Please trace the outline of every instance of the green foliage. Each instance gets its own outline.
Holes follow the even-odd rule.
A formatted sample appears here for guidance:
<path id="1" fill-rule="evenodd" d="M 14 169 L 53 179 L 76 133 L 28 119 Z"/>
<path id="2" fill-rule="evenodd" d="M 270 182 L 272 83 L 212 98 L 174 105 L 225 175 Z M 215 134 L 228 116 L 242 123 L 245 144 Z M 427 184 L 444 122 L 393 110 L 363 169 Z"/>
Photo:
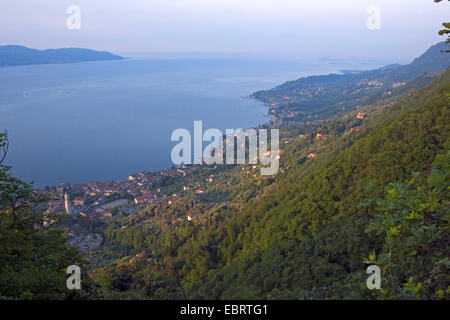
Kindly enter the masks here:
<path id="1" fill-rule="evenodd" d="M 439 35 L 443 36 L 444 35 L 450 34 L 450 22 L 445 22 L 442 24 L 443 26 L 445 28 L 439 31 Z M 450 42 L 450 35 L 449 35 L 446 42 L 448 45 Z M 434 0 L 434 2 L 438 3 L 442 1 L 443 0 Z M 445 52 L 450 52 L 450 50 L 446 50 Z"/>
<path id="2" fill-rule="evenodd" d="M 366 231 L 375 233 L 384 237 L 383 246 L 377 256 L 373 255 L 368 262 L 376 264 L 382 268 L 383 274 L 382 295 L 387 298 L 407 298 L 436 299 L 449 298 L 450 272 L 449 248 L 450 212 L 448 195 L 450 187 L 450 150 L 438 157 L 435 163 L 436 168 L 432 171 L 427 180 L 427 186 L 420 186 L 417 182 L 417 175 L 407 183 L 392 184 L 388 188 L 384 199 L 375 201 L 374 209 L 377 213 L 369 225 Z"/>
<path id="3" fill-rule="evenodd" d="M 83 290 L 74 292 L 67 289 L 66 284 L 67 275 L 66 271 L 68 266 L 73 265 L 85 266 L 84 262 L 76 249 L 68 245 L 62 231 L 52 227 L 47 228 L 43 227 L 43 222 L 51 222 L 56 225 L 58 217 L 54 216 L 45 216 L 36 209 L 40 203 L 46 199 L 30 185 L 12 176 L 9 172 L 10 167 L 0 164 L 0 299 L 77 299 L 95 296 L 95 290 L 88 281 L 82 281 Z M 5 134 L 0 134 L 0 147 L 8 145 Z M 83 275 L 81 279 L 87 279 L 86 274 Z"/>
<path id="4" fill-rule="evenodd" d="M 136 258 L 125 257 L 112 264 L 95 270 L 91 275 L 91 279 L 100 286 L 104 298 L 109 299 L 152 299 L 159 300 L 164 299 L 175 300 L 184 299 L 184 292 L 175 279 L 175 275 L 165 273 L 164 267 L 160 266 L 153 260 L 142 261 Z"/>

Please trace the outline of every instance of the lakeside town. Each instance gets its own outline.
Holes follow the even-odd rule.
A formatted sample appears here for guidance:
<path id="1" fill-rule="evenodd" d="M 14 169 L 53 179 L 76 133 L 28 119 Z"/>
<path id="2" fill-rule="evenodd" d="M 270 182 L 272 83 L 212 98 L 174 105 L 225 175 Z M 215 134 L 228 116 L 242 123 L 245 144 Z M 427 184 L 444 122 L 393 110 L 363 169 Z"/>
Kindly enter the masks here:
<path id="1" fill-rule="evenodd" d="M 128 216 L 135 214 L 149 205 L 165 200 L 170 205 L 182 197 L 174 193 L 170 195 L 167 188 L 160 187 L 162 181 L 186 176 L 188 172 L 194 169 L 194 165 L 181 165 L 176 168 L 174 167 L 153 172 L 142 172 L 129 175 L 126 180 L 110 181 L 99 181 L 80 184 L 61 183 L 38 191 L 50 199 L 47 204 L 46 216 L 67 214 L 72 222 L 63 226 L 70 245 L 78 247 L 81 252 L 86 252 L 99 248 L 104 240 L 104 235 L 86 230 L 81 231 L 74 228 L 73 222 L 88 219 L 85 221 L 105 221 L 117 215 Z M 206 191 L 200 184 L 193 191 L 197 194 L 202 194 Z M 44 223 L 44 227 L 52 224 L 53 220 L 49 218 Z M 184 186 L 182 190 L 189 191 L 190 187 Z M 210 176 L 208 180 L 213 181 L 214 177 Z"/>
<path id="2" fill-rule="evenodd" d="M 64 212 L 72 216 L 108 217 L 112 216 L 112 211 L 118 212 L 117 208 L 120 207 L 120 212 L 128 215 L 139 211 L 139 209 L 149 203 L 153 203 L 167 198 L 169 195 L 161 191 L 161 188 L 155 188 L 156 184 L 165 177 L 175 178 L 185 176 L 189 171 L 193 169 L 194 165 L 182 165 L 177 168 L 173 168 L 161 170 L 154 172 L 142 172 L 129 175 L 126 180 L 89 182 L 85 184 L 78 184 L 62 183 L 50 188 L 40 191 L 53 198 L 48 203 L 48 213 L 59 213 Z M 201 192 L 202 188 L 198 188 L 197 192 Z"/>

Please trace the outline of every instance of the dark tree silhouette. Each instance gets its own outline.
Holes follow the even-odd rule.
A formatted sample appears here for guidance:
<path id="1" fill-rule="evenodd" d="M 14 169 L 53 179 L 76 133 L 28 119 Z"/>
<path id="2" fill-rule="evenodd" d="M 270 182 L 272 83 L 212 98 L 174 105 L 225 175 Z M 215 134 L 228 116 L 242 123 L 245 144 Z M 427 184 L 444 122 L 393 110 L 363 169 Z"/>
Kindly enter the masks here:
<path id="1" fill-rule="evenodd" d="M 445 22 L 442 24 L 443 26 L 445 28 L 439 31 L 439 35 L 443 36 L 446 35 L 450 34 L 450 22 Z M 449 35 L 446 42 L 448 45 L 450 42 L 450 35 Z M 443 0 L 434 0 L 434 2 L 438 3 L 442 1 Z M 450 50 L 446 50 L 445 52 L 450 52 Z"/>

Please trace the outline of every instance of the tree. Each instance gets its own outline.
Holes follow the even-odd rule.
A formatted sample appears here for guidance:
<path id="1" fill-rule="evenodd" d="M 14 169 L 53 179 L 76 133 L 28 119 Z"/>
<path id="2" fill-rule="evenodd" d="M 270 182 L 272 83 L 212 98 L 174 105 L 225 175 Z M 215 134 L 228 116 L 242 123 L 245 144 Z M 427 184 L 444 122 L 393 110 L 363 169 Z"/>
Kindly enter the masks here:
<path id="1" fill-rule="evenodd" d="M 443 36 L 444 35 L 450 34 L 450 22 L 444 22 L 443 25 L 444 29 L 443 29 L 439 31 L 439 35 Z M 447 40 L 446 43 L 449 44 L 450 42 L 450 35 L 449 35 Z M 434 2 L 438 3 L 442 1 L 443 0 L 434 0 Z M 450 50 L 446 50 L 445 52 L 450 52 Z"/>
<path id="2" fill-rule="evenodd" d="M 448 196 L 450 184 L 450 150 L 446 154 L 440 155 L 436 158 L 435 167 L 427 179 L 427 186 L 417 185 L 418 172 L 413 174 L 413 178 L 408 183 L 394 184 L 388 188 L 386 198 L 376 201 L 375 209 L 377 214 L 370 224 L 366 231 L 384 236 L 385 240 L 382 250 L 377 253 L 373 253 L 364 261 L 368 264 L 375 264 L 382 268 L 383 276 L 381 295 L 387 298 L 448 299 L 450 294 L 450 275 L 449 226 L 450 212 L 448 204 Z"/>
<path id="3" fill-rule="evenodd" d="M 2 164 L 6 157 L 9 143 L 6 131 L 0 134 L 0 149 L 2 153 L 0 157 L 0 282 L 0 299 L 58 299 L 81 298 L 88 296 L 90 288 L 89 282 L 82 282 L 84 289 L 80 291 L 71 291 L 67 289 L 66 284 L 67 277 L 66 270 L 71 265 L 83 266 L 83 261 L 77 249 L 68 245 L 62 230 L 54 227 L 44 227 L 44 221 L 52 220 L 55 224 L 60 217 L 45 216 L 41 211 L 36 209 L 37 205 L 48 199 L 30 184 L 24 182 L 14 177 L 10 172 L 10 167 Z"/>

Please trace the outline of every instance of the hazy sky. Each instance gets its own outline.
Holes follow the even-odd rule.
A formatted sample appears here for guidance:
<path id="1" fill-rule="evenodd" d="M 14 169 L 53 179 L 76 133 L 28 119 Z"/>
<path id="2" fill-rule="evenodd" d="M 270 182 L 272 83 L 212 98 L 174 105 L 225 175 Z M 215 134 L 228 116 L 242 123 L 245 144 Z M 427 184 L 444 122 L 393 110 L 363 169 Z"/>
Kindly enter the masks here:
<path id="1" fill-rule="evenodd" d="M 442 22 L 450 19 L 450 3 L 446 1 L 436 5 L 432 0 L 230 0 L 1 0 L 0 5 L 0 44 L 19 44 L 35 48 L 84 47 L 109 51 L 130 56 L 154 52 L 203 52 L 218 53 L 287 54 L 310 57 L 331 57 L 351 59 L 374 58 L 403 62 L 415 57 L 431 45 L 445 38 L 436 35 Z M 66 11 L 71 4 L 81 8 L 81 30 L 70 30 L 65 26 L 69 15 Z M 366 23 L 369 17 L 366 11 L 371 4 L 381 8 L 381 30 L 369 30 Z"/>

